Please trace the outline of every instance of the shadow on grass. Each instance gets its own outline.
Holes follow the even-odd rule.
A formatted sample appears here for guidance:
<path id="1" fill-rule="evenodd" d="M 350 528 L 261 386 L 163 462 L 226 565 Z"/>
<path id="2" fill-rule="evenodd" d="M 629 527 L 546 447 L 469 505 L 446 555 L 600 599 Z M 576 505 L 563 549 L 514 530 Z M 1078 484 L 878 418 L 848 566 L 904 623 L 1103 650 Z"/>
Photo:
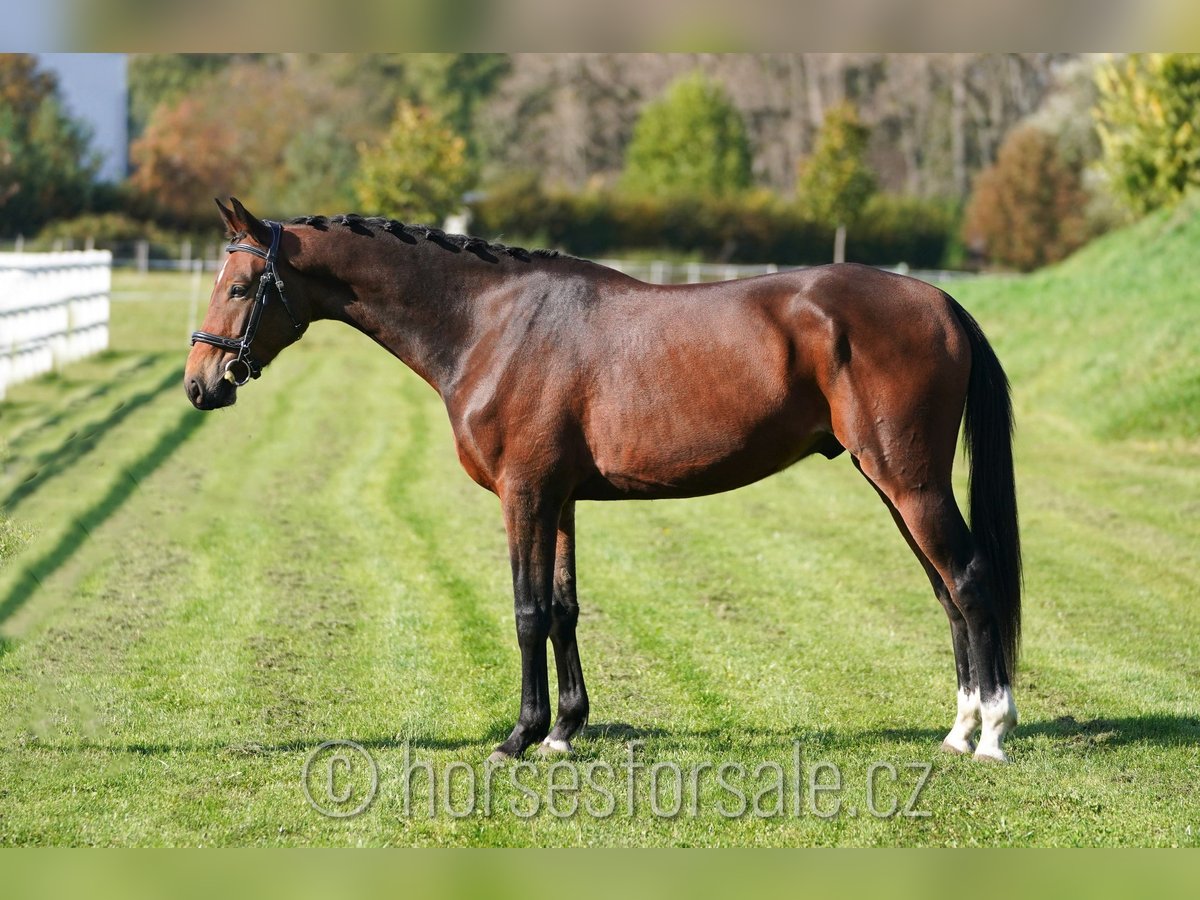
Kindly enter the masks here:
<path id="1" fill-rule="evenodd" d="M 1011 736 L 1016 739 L 1039 737 L 1074 748 L 1089 749 L 1104 749 L 1139 744 L 1162 747 L 1200 746 L 1200 717 L 1165 714 L 1149 714 L 1140 716 L 1092 719 L 1080 721 L 1071 716 L 1019 724 Z M 904 742 L 941 742 L 947 729 L 884 729 L 858 733 L 859 738 Z"/>
<path id="2" fill-rule="evenodd" d="M 183 370 L 180 366 L 168 373 L 160 382 L 128 399 L 111 410 L 108 415 L 81 426 L 76 433 L 54 450 L 40 455 L 34 461 L 34 471 L 0 500 L 0 508 L 10 512 L 23 501 L 51 479 L 77 462 L 94 448 L 103 435 L 123 422 L 127 417 L 153 400 L 165 391 L 182 382 Z M 136 366 L 130 371 L 135 371 L 141 366 Z"/>
<path id="3" fill-rule="evenodd" d="M 590 725 L 584 733 L 584 759 L 594 755 L 590 750 L 627 745 L 632 741 L 651 741 L 661 750 L 697 749 L 706 743 L 713 754 L 737 756 L 766 745 L 789 749 L 796 740 L 806 749 L 831 750 L 854 750 L 874 742 L 919 743 L 935 750 L 944 736 L 942 729 L 811 730 L 802 728 L 674 730 L 615 722 Z M 260 756 L 281 753 L 309 753 L 326 740 L 350 740 L 370 751 L 401 751 L 405 749 L 435 751 L 474 751 L 490 748 L 508 735 L 508 728 L 499 724 L 477 737 L 440 738 L 421 734 L 367 737 L 340 734 L 278 742 L 254 742 L 232 743 L 216 741 L 123 744 L 87 741 L 58 744 L 36 740 L 30 747 L 67 753 L 90 751 L 156 756 L 184 753 L 224 753 L 236 756 Z M 1069 717 L 1019 726 L 1017 736 L 1045 736 L 1074 748 L 1102 750 L 1140 744 L 1165 748 L 1200 745 L 1200 718 L 1162 714 L 1081 721 Z M 525 758 L 537 759 L 531 747 Z"/>
<path id="4" fill-rule="evenodd" d="M 162 435 L 152 448 L 118 474 L 106 494 L 79 517 L 53 548 L 25 566 L 22 572 L 6 595 L 0 601 L 0 623 L 4 622 L 24 605 L 45 579 L 62 567 L 88 538 L 93 530 L 101 526 L 127 501 L 143 480 L 159 468 L 205 421 L 203 413 L 187 408 L 174 426 Z M 0 642 L 0 656 L 12 648 L 11 641 Z"/>
<path id="5" fill-rule="evenodd" d="M 94 362 L 118 364 L 124 358 L 134 357 L 129 365 L 117 369 L 97 385 L 91 378 L 79 384 L 89 384 L 90 388 L 80 396 L 64 400 L 58 411 L 26 427 L 14 435 L 10 441 L 10 447 L 20 447 L 30 438 L 47 429 L 62 423 L 72 411 L 108 394 L 123 380 L 149 367 L 166 357 L 167 353 L 137 354 L 108 350 L 92 358 Z M 64 387 L 75 383 L 57 372 L 43 378 L 56 378 Z M 16 402 L 8 400 L 4 406 L 31 407 L 39 404 L 27 402 Z"/>

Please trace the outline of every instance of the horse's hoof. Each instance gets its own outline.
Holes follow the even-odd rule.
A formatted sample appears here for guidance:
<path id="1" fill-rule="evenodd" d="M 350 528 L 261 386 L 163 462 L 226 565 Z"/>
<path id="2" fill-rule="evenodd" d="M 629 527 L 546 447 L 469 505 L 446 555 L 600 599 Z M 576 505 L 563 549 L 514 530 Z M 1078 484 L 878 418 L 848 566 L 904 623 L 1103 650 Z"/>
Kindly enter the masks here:
<path id="1" fill-rule="evenodd" d="M 974 760 L 995 763 L 1006 763 L 1009 761 L 1003 750 L 996 748 L 987 749 L 981 748 L 974 753 Z"/>
<path id="2" fill-rule="evenodd" d="M 970 740 L 964 741 L 961 745 L 952 741 L 948 738 L 941 743 L 941 750 L 947 753 L 955 755 L 969 755 L 973 753 L 975 749 L 975 745 Z"/>
<path id="3" fill-rule="evenodd" d="M 515 758 L 502 749 L 497 748 L 488 758 L 487 763 L 499 765 Z"/>
<path id="4" fill-rule="evenodd" d="M 566 740 L 554 739 L 548 737 L 538 746 L 538 754 L 543 757 L 562 755 L 568 755 L 573 751 L 570 742 Z"/>

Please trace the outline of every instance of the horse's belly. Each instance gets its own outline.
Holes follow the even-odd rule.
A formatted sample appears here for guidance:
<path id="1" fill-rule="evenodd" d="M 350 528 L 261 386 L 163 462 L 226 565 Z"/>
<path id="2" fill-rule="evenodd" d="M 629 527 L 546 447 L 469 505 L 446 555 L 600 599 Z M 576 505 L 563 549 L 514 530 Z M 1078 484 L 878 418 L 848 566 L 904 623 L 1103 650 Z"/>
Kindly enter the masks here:
<path id="1" fill-rule="evenodd" d="M 695 315 L 659 334 L 633 332 L 622 352 L 593 368 L 580 421 L 596 471 L 588 486 L 589 492 L 617 498 L 685 497 L 726 491 L 752 483 L 787 467 L 814 450 L 830 430 L 828 405 L 808 368 L 794 336 L 761 308 L 742 303 L 695 310 Z"/>
<path id="2" fill-rule="evenodd" d="M 580 499 L 648 499 L 698 496 L 736 489 L 776 473 L 815 451 L 823 451 L 830 436 L 813 415 L 801 415 L 796 410 L 756 421 L 729 421 L 718 427 L 690 428 L 686 418 L 658 427 L 652 422 L 628 429 L 625 441 L 592 448 L 597 472 L 579 490 Z"/>

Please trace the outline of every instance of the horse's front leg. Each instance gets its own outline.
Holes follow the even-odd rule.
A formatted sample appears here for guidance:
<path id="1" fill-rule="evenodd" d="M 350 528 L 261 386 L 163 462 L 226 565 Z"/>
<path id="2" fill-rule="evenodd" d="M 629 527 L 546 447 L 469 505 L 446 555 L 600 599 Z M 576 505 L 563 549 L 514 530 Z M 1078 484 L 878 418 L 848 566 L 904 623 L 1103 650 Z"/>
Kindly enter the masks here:
<path id="1" fill-rule="evenodd" d="M 529 745 L 538 743 L 546 737 L 550 726 L 550 707 L 547 668 L 547 640 L 550 634 L 556 536 L 562 502 L 553 502 L 545 491 L 511 490 L 504 493 L 502 499 L 509 544 L 513 578 L 515 621 L 522 668 L 520 711 L 518 721 L 510 736 L 496 748 L 490 758 L 494 762 L 519 757 Z"/>
<path id="2" fill-rule="evenodd" d="M 550 640 L 554 651 L 558 684 L 558 710 L 553 729 L 543 742 L 539 751 L 545 753 L 571 752 L 570 740 L 586 725 L 589 711 L 589 703 L 576 641 L 576 625 L 580 614 L 576 594 L 574 501 L 568 501 L 561 511 L 557 534 L 550 634 Z"/>

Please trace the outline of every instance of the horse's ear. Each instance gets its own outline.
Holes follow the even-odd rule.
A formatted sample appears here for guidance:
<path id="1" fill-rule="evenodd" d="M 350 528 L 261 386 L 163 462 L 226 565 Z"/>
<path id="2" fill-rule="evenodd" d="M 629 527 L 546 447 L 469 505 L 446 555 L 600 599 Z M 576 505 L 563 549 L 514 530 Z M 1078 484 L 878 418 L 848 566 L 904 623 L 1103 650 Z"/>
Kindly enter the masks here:
<path id="1" fill-rule="evenodd" d="M 234 212 L 221 203 L 220 198 L 214 198 L 219 210 L 227 231 L 227 235 L 231 236 L 241 230 L 236 225 Z"/>
<path id="2" fill-rule="evenodd" d="M 240 202 L 236 197 L 230 197 L 233 210 L 233 215 L 239 231 L 243 231 L 262 245 L 267 246 L 271 243 L 271 231 L 269 227 L 250 213 Z"/>

